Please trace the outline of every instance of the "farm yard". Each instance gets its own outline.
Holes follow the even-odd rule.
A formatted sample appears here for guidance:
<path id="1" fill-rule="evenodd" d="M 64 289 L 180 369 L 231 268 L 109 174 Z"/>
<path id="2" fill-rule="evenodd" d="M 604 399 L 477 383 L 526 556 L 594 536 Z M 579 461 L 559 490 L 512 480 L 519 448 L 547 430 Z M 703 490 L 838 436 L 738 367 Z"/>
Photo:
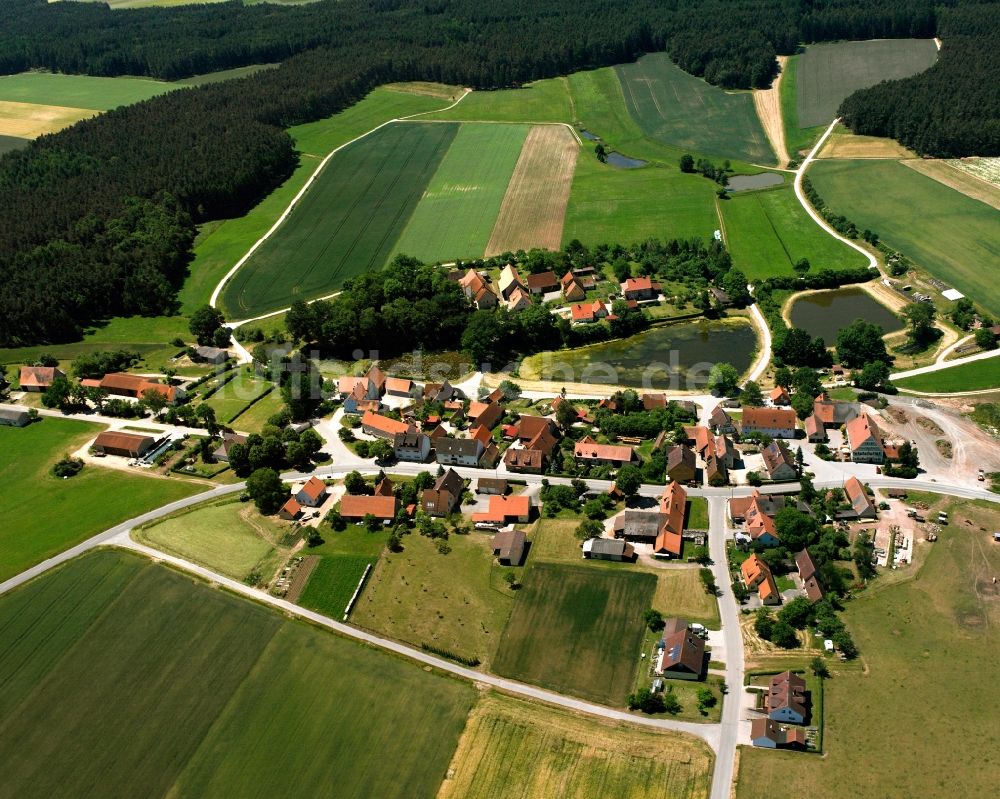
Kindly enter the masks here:
<path id="1" fill-rule="evenodd" d="M 707 796 L 713 755 L 706 745 L 688 736 L 647 731 L 571 714 L 535 703 L 528 703 L 491 693 L 483 696 L 472 711 L 437 799 L 488 799 L 511 796 L 556 796 L 566 799 L 587 799 L 600 795 L 638 799 L 694 799 Z"/>
<path id="2" fill-rule="evenodd" d="M 16 793 L 84 795 L 97 784 L 105 797 L 184 795 L 264 796 L 285 794 L 316 795 L 333 783 L 349 795 L 374 791 L 381 796 L 434 796 L 455 747 L 475 693 L 469 686 L 297 622 L 130 554 L 105 550 L 86 555 L 0 599 L 0 626 L 8 643 L 0 657 L 1 708 L 0 755 L 5 763 L 4 788 Z M 54 603 L 61 607 L 58 614 L 47 612 Z M 417 734 L 434 728 L 433 737 Z"/>
<path id="3" fill-rule="evenodd" d="M 809 217 L 798 202 L 791 187 L 787 186 L 778 189 L 736 193 L 720 204 L 723 216 L 725 240 L 735 263 L 751 280 L 792 273 L 792 265 L 801 258 L 807 258 L 814 270 L 863 266 L 866 262 L 865 257 L 830 236 Z"/>
<path id="4" fill-rule="evenodd" d="M 979 303 L 992 314 L 1000 314 L 1000 286 L 982 266 L 1000 261 L 1000 228 L 997 210 L 948 187 L 896 161 L 884 160 L 823 160 L 814 164 L 809 173 L 810 180 L 829 208 L 853 221 L 859 229 L 868 228 L 877 232 L 886 244 L 903 252 L 916 264 Z"/>
<path id="5" fill-rule="evenodd" d="M 644 627 L 641 614 L 650 607 L 656 584 L 656 577 L 652 574 L 543 563 L 536 563 L 525 576 L 524 587 L 518 592 L 510 619 L 501 639 L 493 670 L 499 674 L 616 707 L 623 705 L 633 683 Z"/>
<path id="6" fill-rule="evenodd" d="M 178 479 L 162 479 L 89 466 L 73 478 L 61 480 L 51 475 L 49 469 L 63 455 L 77 450 L 102 430 L 103 426 L 72 420 L 48 418 L 22 429 L 0 426 L 0 479 L 4 487 L 4 501 L 0 507 L 0 582 L 120 522 L 170 502 L 198 493 L 204 486 Z"/>
<path id="7" fill-rule="evenodd" d="M 615 67 L 629 112 L 647 135 L 672 145 L 713 156 L 770 165 L 777 162 L 756 112 L 750 92 L 727 92 L 683 71 L 663 52 L 644 56 L 635 63 Z"/>
<path id="8" fill-rule="evenodd" d="M 871 785 L 878 785 L 880 797 L 945 796 L 959 783 L 970 796 L 994 794 L 996 755 L 1000 734 L 992 714 L 982 712 L 1000 702 L 996 667 L 1000 621 L 1000 602 L 992 577 L 1000 572 L 1000 546 L 992 542 L 989 531 L 1000 529 L 1000 514 L 992 503 L 958 502 L 939 496 L 931 508 L 949 510 L 950 524 L 942 530 L 936 543 L 916 542 L 916 547 L 930 549 L 915 576 L 860 593 L 846 608 L 844 618 L 862 654 L 865 669 L 830 667 L 834 674 L 824 685 L 823 758 L 743 747 L 740 754 L 737 799 L 789 799 L 807 794 L 822 799 L 871 795 Z M 946 770 L 926 767 L 932 762 L 949 764 Z M 936 657 L 947 662 L 944 669 L 932 667 Z"/>

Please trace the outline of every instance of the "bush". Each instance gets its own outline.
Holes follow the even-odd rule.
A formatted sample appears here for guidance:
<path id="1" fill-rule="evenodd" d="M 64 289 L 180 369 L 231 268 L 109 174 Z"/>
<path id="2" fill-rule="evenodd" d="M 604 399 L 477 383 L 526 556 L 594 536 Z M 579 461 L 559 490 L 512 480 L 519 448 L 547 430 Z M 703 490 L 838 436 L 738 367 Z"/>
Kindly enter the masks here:
<path id="1" fill-rule="evenodd" d="M 83 469 L 84 465 L 83 460 L 66 456 L 53 465 L 51 471 L 54 476 L 60 478 L 67 478 L 75 476 Z"/>
<path id="2" fill-rule="evenodd" d="M 627 697 L 627 704 L 630 710 L 638 710 L 648 714 L 663 712 L 668 710 L 664 696 L 653 692 L 647 688 L 641 688 Z M 670 712 L 676 713 L 679 709 L 679 703 L 677 709 Z M 676 704 L 676 697 L 674 701 Z"/>
<path id="3" fill-rule="evenodd" d="M 643 617 L 645 623 L 651 631 L 655 632 L 664 629 L 665 625 L 665 622 L 661 613 L 654 609 L 650 609 L 645 612 Z"/>

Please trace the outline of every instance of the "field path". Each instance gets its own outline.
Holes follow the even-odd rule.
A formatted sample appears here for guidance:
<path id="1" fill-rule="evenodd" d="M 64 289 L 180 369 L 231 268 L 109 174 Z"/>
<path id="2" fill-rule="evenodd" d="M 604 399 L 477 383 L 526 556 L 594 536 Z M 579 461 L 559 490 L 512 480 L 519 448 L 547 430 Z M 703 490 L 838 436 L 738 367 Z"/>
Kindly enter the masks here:
<path id="1" fill-rule="evenodd" d="M 780 85 L 789 56 L 778 56 L 780 71 L 769 89 L 758 89 L 753 91 L 753 99 L 755 108 L 767 137 L 778 159 L 778 168 L 786 168 L 790 160 L 786 145 L 784 126 L 780 103 Z"/>
<path id="2" fill-rule="evenodd" d="M 968 363 L 995 357 L 1000 355 L 1000 349 L 980 352 L 963 358 L 956 359 L 949 361 L 937 362 L 927 366 L 891 374 L 890 379 L 895 380 L 939 371 Z M 998 389 L 986 389 L 988 390 L 968 392 L 972 394 L 994 392 Z"/>

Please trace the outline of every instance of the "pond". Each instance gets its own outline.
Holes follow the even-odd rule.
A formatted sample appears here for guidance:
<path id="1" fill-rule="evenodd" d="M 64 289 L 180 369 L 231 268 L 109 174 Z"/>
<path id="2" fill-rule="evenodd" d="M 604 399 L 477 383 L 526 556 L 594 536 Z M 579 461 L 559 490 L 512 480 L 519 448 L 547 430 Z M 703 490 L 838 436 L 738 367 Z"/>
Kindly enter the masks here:
<path id="1" fill-rule="evenodd" d="M 600 141 L 600 137 L 586 130 L 581 128 L 579 129 L 579 133 L 582 138 L 586 140 L 593 141 Z"/>
<path id="2" fill-rule="evenodd" d="M 648 162 L 643 160 L 628 157 L 613 151 L 607 153 L 607 163 L 618 168 L 629 169 L 634 169 L 646 166 Z"/>
<path id="3" fill-rule="evenodd" d="M 728 187 L 731 191 L 742 191 L 772 187 L 784 184 L 784 178 L 781 174 L 770 172 L 765 172 L 753 175 L 736 175 L 729 178 Z"/>
<path id="4" fill-rule="evenodd" d="M 624 385 L 657 390 L 695 390 L 705 387 L 712 366 L 718 361 L 728 362 L 743 374 L 752 363 L 758 344 L 755 330 L 746 319 L 736 318 L 727 320 L 702 320 L 654 327 L 635 336 L 574 349 L 542 353 L 526 358 L 519 373 L 526 379 L 541 379 L 567 383 L 580 382 L 613 385 Z"/>
<path id="5" fill-rule="evenodd" d="M 878 302 L 866 291 L 858 287 L 850 287 L 809 294 L 795 301 L 789 311 L 792 324 L 814 336 L 822 336 L 829 346 L 835 342 L 839 330 L 859 318 L 878 325 L 887 333 L 898 331 L 904 327 L 900 319 L 885 306 Z"/>

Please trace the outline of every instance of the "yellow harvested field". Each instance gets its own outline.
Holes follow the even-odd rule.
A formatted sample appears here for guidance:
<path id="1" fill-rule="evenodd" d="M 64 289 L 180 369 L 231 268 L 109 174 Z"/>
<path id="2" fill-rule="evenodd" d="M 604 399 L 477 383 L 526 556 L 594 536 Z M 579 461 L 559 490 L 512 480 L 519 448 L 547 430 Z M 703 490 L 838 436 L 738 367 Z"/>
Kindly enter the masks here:
<path id="1" fill-rule="evenodd" d="M 905 159 L 901 163 L 930 178 L 971 198 L 987 204 L 996 209 L 1000 210 L 1000 188 L 985 180 L 979 178 L 967 171 L 955 167 L 945 161 L 929 159 Z"/>
<path id="2" fill-rule="evenodd" d="M 78 108 L 7 101 L 0 101 L 0 135 L 33 139 L 45 134 L 56 132 L 81 120 L 94 116 L 100 112 L 95 110 Z"/>
<path id="3" fill-rule="evenodd" d="M 789 56 L 777 56 L 781 70 L 769 89 L 753 91 L 754 106 L 769 141 L 779 161 L 778 166 L 784 169 L 790 161 L 786 146 L 784 125 L 780 102 L 780 84 Z"/>
<path id="4" fill-rule="evenodd" d="M 633 799 L 691 799 L 708 796 L 713 753 L 700 740 L 677 733 L 661 733 L 572 714 L 536 703 L 531 704 L 496 694 L 486 694 L 472 711 L 447 775 L 439 791 L 437 799 L 525 799 L 529 797 L 559 797 L 563 799 L 591 799 L 599 796 Z"/>
<path id="5" fill-rule="evenodd" d="M 915 153 L 892 139 L 872 136 L 856 135 L 842 127 L 838 126 L 828 139 L 818 157 L 823 158 L 850 159 L 862 159 L 866 158 L 881 159 L 891 159 L 914 158 Z"/>
<path id="6" fill-rule="evenodd" d="M 502 203 L 485 255 L 489 257 L 508 251 L 527 250 L 534 248 L 556 250 L 560 249 L 566 209 L 568 201 L 580 145 L 570 130 L 562 125 L 539 125 L 533 127 L 526 138 Z"/>

